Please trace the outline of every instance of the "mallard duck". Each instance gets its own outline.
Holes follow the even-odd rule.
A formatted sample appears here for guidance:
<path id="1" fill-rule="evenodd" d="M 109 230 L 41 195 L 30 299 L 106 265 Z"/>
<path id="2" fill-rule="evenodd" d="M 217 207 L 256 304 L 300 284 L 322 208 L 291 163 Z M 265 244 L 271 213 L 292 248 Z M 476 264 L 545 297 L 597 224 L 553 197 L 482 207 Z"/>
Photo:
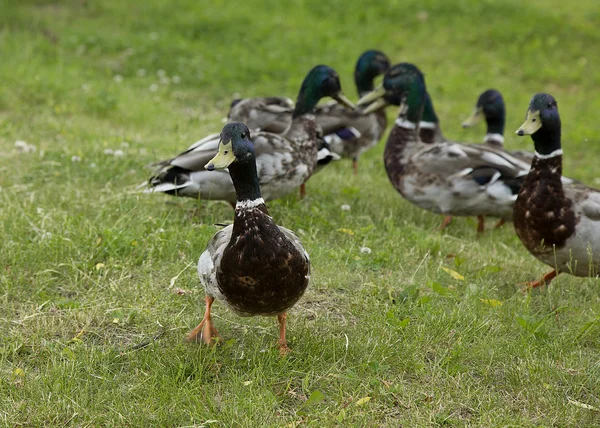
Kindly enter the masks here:
<path id="1" fill-rule="evenodd" d="M 330 102 L 317 107 L 315 113 L 317 121 L 323 130 L 325 140 L 330 146 L 330 150 L 343 157 L 352 159 L 354 172 L 357 173 L 357 164 L 359 156 L 378 142 L 385 131 L 387 123 L 385 112 L 378 111 L 368 115 L 364 115 L 359 112 L 348 109 L 336 102 Z M 268 130 L 272 132 L 282 132 L 290 122 L 293 107 L 287 103 L 288 99 L 280 97 L 268 97 L 264 98 L 251 98 L 233 101 L 227 120 L 244 122 L 252 129 Z M 354 77 L 359 96 L 363 96 L 374 89 L 373 81 L 376 77 L 386 72 L 390 66 L 389 60 L 385 54 L 377 50 L 369 50 L 361 54 L 356 64 Z"/>
<path id="2" fill-rule="evenodd" d="M 489 89 L 480 94 L 474 110 L 471 116 L 462 123 L 463 128 L 469 128 L 474 126 L 480 122 L 483 116 L 486 122 L 487 131 L 483 142 L 494 147 L 504 149 L 504 134 L 506 113 L 504 100 L 500 92 L 494 89 Z M 530 165 L 534 156 L 533 152 L 521 151 L 508 151 L 514 156 L 522 160 Z"/>
<path id="3" fill-rule="evenodd" d="M 250 139 L 250 131 L 244 124 L 235 122 L 225 125 L 220 135 L 217 155 L 204 166 L 210 172 L 228 169 L 235 188 L 236 202 L 234 222 L 215 234 L 200 257 L 198 264 L 198 274 L 206 292 L 206 310 L 202 321 L 188 334 L 188 341 L 202 340 L 209 345 L 218 333 L 211 320 L 211 306 L 216 298 L 240 316 L 277 316 L 280 327 L 278 347 L 282 354 L 288 351 L 286 336 L 286 313 L 303 295 L 309 283 L 310 273 L 309 257 L 297 236 L 290 230 L 276 224 L 269 214 L 260 190 L 254 143 Z"/>
<path id="4" fill-rule="evenodd" d="M 438 213 L 463 216 L 493 216 L 508 219 L 512 218 L 512 208 L 521 184 L 528 171 L 528 167 L 504 151 L 484 145 L 461 144 L 447 141 L 426 143 L 419 138 L 419 127 L 426 98 L 426 88 L 424 76 L 417 67 L 411 64 L 403 63 L 392 67 L 386 74 L 381 87 L 359 100 L 358 105 L 373 103 L 365 109 L 365 113 L 389 104 L 388 98 L 395 97 L 404 100 L 399 116 L 388 138 L 384 153 L 384 162 L 390 181 L 402 196 L 422 208 Z"/>
<path id="5" fill-rule="evenodd" d="M 562 173 L 561 122 L 556 101 L 551 95 L 542 93 L 534 96 L 530 102 L 525 123 L 515 132 L 520 136 L 531 135 L 535 149 L 535 154 L 531 169 L 519 193 L 514 208 L 514 224 L 517 234 L 524 245 L 531 254 L 554 269 L 539 280 L 527 284 L 532 288 L 548 282 L 561 272 L 583 277 L 597 277 L 600 271 L 600 191 L 578 183 L 565 184 L 561 179 Z"/>
<path id="6" fill-rule="evenodd" d="M 338 74 L 328 66 L 318 65 L 309 72 L 302 84 L 289 126 L 282 134 L 257 131 L 250 133 L 255 147 L 259 180 L 264 197 L 268 200 L 280 198 L 300 187 L 302 196 L 304 184 L 314 171 L 318 158 L 318 140 L 320 129 L 312 113 L 321 98 L 328 96 L 346 104 L 348 108 L 355 108 L 342 94 Z M 176 157 L 157 163 L 158 171 L 149 181 L 147 192 L 161 192 L 178 196 L 227 201 L 234 205 L 236 199 L 234 187 L 227 171 L 209 172 L 202 168 L 216 153 L 219 140 L 218 135 L 213 134 L 197 142 Z"/>

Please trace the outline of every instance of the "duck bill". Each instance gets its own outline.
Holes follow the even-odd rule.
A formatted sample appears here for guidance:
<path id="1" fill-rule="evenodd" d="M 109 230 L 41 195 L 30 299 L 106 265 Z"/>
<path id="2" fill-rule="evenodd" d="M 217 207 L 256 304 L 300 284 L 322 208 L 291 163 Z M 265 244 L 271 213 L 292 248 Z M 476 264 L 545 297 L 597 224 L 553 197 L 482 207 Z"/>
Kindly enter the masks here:
<path id="1" fill-rule="evenodd" d="M 358 106 L 367 105 L 378 99 L 382 98 L 386 95 L 386 91 L 384 87 L 381 84 L 381 86 L 359 99 L 357 103 Z"/>
<path id="2" fill-rule="evenodd" d="M 349 100 L 348 100 L 341 92 L 331 97 L 334 99 L 339 103 L 351 110 L 353 110 L 357 107 Z"/>
<path id="3" fill-rule="evenodd" d="M 362 111 L 363 114 L 368 114 L 377 111 L 390 105 L 390 103 L 383 98 L 380 98 L 370 104 L 365 108 Z"/>
<path id="4" fill-rule="evenodd" d="M 482 109 L 480 108 L 476 108 L 470 117 L 463 122 L 462 125 L 463 128 L 469 128 L 474 126 L 480 122 L 482 117 Z"/>
<path id="5" fill-rule="evenodd" d="M 531 135 L 538 131 L 542 126 L 541 121 L 540 114 L 539 110 L 535 111 L 529 110 L 527 113 L 526 119 L 524 123 L 515 133 L 520 136 L 527 135 Z"/>
<path id="6" fill-rule="evenodd" d="M 212 171 L 219 169 L 225 169 L 234 162 L 236 158 L 233 152 L 233 149 L 231 141 L 225 145 L 222 141 L 219 144 L 218 153 L 205 165 L 205 169 Z"/>

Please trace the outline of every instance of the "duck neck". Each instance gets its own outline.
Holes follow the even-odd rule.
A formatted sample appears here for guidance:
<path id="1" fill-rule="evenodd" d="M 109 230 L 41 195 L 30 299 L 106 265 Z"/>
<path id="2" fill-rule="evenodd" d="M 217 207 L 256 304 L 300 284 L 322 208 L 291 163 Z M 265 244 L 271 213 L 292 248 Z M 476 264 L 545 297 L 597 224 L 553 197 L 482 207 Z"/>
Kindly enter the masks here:
<path id="1" fill-rule="evenodd" d="M 237 202 L 236 207 L 254 205 L 260 203 L 264 204 L 264 201 L 261 195 L 257 172 L 256 163 L 254 156 L 251 160 L 240 162 L 234 162 L 229 167 L 229 172 L 235 188 Z"/>
<path id="2" fill-rule="evenodd" d="M 557 128 L 541 128 L 530 136 L 534 142 L 536 154 L 542 157 L 554 157 L 559 151 L 562 156 L 561 139 L 561 131 L 560 126 Z"/>
<path id="3" fill-rule="evenodd" d="M 505 116 L 501 114 L 500 116 L 486 117 L 487 131 L 486 138 L 483 140 L 487 143 L 496 144 L 502 146 L 504 142 L 504 140 Z"/>
<path id="4" fill-rule="evenodd" d="M 292 118 L 293 119 L 313 112 L 317 104 L 321 98 L 314 87 L 308 86 L 303 85 L 300 90 L 293 113 Z"/>

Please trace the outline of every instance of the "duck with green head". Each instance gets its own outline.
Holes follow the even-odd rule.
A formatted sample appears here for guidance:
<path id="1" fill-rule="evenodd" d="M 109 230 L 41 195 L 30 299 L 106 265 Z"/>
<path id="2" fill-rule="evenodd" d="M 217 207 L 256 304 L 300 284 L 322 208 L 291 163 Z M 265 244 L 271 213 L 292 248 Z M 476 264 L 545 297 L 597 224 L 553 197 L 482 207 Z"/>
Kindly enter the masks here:
<path id="1" fill-rule="evenodd" d="M 514 208 L 514 224 L 517 234 L 528 251 L 540 260 L 554 269 L 539 280 L 528 283 L 531 288 L 548 282 L 558 274 L 563 272 L 582 277 L 597 277 L 600 272 L 600 190 L 591 188 L 579 183 L 565 183 L 562 176 L 561 122 L 556 100 L 549 94 L 542 93 L 533 96 L 528 109 L 525 122 L 517 131 L 518 136 L 530 135 L 534 143 L 535 153 L 530 171 L 519 193 Z"/>
<path id="2" fill-rule="evenodd" d="M 474 110 L 471 116 L 462 123 L 463 128 L 470 128 L 476 125 L 484 118 L 488 129 L 484 139 L 484 143 L 504 150 L 504 136 L 506 112 L 504 99 L 499 91 L 494 89 L 489 89 L 480 94 Z M 525 151 L 510 151 L 509 153 L 530 165 L 533 158 L 533 153 Z"/>
<path id="3" fill-rule="evenodd" d="M 263 195 L 266 200 L 278 199 L 292 192 L 299 187 L 303 188 L 305 183 L 314 171 L 318 160 L 318 140 L 321 132 L 313 114 L 316 106 L 320 99 L 328 96 L 344 102 L 338 75 L 334 70 L 325 65 L 317 65 L 308 73 L 301 86 L 290 124 L 284 132 L 280 134 L 258 131 L 251 132 L 251 138 L 254 143 L 258 175 Z M 235 190 L 229 174 L 225 171 L 210 173 L 202 168 L 217 152 L 219 141 L 219 134 L 213 134 L 195 143 L 176 157 L 155 164 L 157 171 L 148 183 L 147 192 L 161 192 L 177 196 L 184 196 L 202 199 L 223 200 L 234 204 L 236 200 Z"/>
<path id="4" fill-rule="evenodd" d="M 527 172 L 527 167 L 504 151 L 493 149 L 486 145 L 476 146 L 445 141 L 428 143 L 421 140 L 419 126 L 422 119 L 426 100 L 426 84 L 422 73 L 414 64 L 402 63 L 391 68 L 384 77 L 383 86 L 359 100 L 358 105 L 375 103 L 365 109 L 366 113 L 390 103 L 386 100 L 395 97 L 403 102 L 400 113 L 386 143 L 384 154 L 385 167 L 391 182 L 402 196 L 422 208 L 438 213 L 463 216 L 482 216 L 487 215 L 510 219 L 516 195 Z"/>
<path id="5" fill-rule="evenodd" d="M 198 263 L 198 275 L 206 291 L 204 319 L 188 335 L 189 341 L 201 341 L 211 344 L 218 333 L 211 319 L 211 306 L 216 298 L 240 316 L 277 316 L 280 326 L 278 349 L 284 355 L 288 350 L 286 338 L 286 313 L 301 297 L 309 284 L 310 272 L 309 258 L 299 239 L 292 231 L 276 224 L 268 212 L 260 188 L 255 149 L 249 129 L 242 123 L 230 123 L 225 126 L 220 134 L 218 152 L 206 165 L 207 174 L 215 174 L 228 169 L 235 188 L 236 200 L 234 223 L 217 232 L 209 242 Z"/>
<path id="6" fill-rule="evenodd" d="M 338 100 L 316 107 L 315 114 L 317 121 L 322 128 L 327 148 L 339 156 L 352 159 L 354 171 L 356 173 L 358 159 L 362 153 L 375 145 L 381 138 L 386 128 L 387 122 L 385 113 L 381 111 L 368 115 L 363 115 L 356 111 L 346 108 L 347 104 Z M 268 97 L 266 98 L 250 98 L 238 101 L 232 107 L 228 115 L 228 120 L 245 122 L 252 130 L 256 128 L 273 132 L 283 132 L 290 123 L 293 109 L 291 105 L 284 106 L 284 97 Z M 374 79 L 386 72 L 390 66 L 390 61 L 384 53 L 378 50 L 368 50 L 361 54 L 356 64 L 354 77 L 359 97 L 373 90 L 374 86 Z M 326 160 L 325 152 L 319 155 L 321 160 Z"/>

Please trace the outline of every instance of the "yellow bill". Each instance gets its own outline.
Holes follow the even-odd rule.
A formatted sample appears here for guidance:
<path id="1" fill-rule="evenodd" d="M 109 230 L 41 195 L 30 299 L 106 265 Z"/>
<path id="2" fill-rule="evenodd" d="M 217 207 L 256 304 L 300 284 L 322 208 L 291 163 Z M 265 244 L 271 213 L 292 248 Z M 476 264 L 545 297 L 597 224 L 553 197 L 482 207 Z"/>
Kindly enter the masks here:
<path id="1" fill-rule="evenodd" d="M 221 141 L 218 148 L 218 153 L 205 165 L 205 169 L 212 171 L 218 169 L 225 169 L 234 162 L 236 158 L 233 152 L 232 142 L 224 143 Z"/>
<path id="2" fill-rule="evenodd" d="M 370 104 L 364 109 L 362 111 L 363 114 L 368 114 L 379 110 L 391 104 L 384 99 L 386 98 L 380 98 Z"/>
<path id="3" fill-rule="evenodd" d="M 530 110 L 527 113 L 526 119 L 524 123 L 516 132 L 516 134 L 521 136 L 526 135 L 531 135 L 538 131 L 542 126 L 539 110 L 534 111 Z"/>
<path id="4" fill-rule="evenodd" d="M 339 103 L 352 110 L 353 110 L 357 107 L 340 92 L 332 97 L 333 98 Z"/>
<path id="5" fill-rule="evenodd" d="M 470 117 L 463 122 L 462 125 L 463 128 L 468 128 L 474 126 L 480 122 L 482 118 L 483 114 L 482 109 L 480 108 L 476 108 Z"/>
<path id="6" fill-rule="evenodd" d="M 382 84 L 380 87 L 362 97 L 362 98 L 358 100 L 357 104 L 358 106 L 365 105 L 372 103 L 372 102 L 381 98 L 385 96 L 386 92 L 386 91 Z"/>

